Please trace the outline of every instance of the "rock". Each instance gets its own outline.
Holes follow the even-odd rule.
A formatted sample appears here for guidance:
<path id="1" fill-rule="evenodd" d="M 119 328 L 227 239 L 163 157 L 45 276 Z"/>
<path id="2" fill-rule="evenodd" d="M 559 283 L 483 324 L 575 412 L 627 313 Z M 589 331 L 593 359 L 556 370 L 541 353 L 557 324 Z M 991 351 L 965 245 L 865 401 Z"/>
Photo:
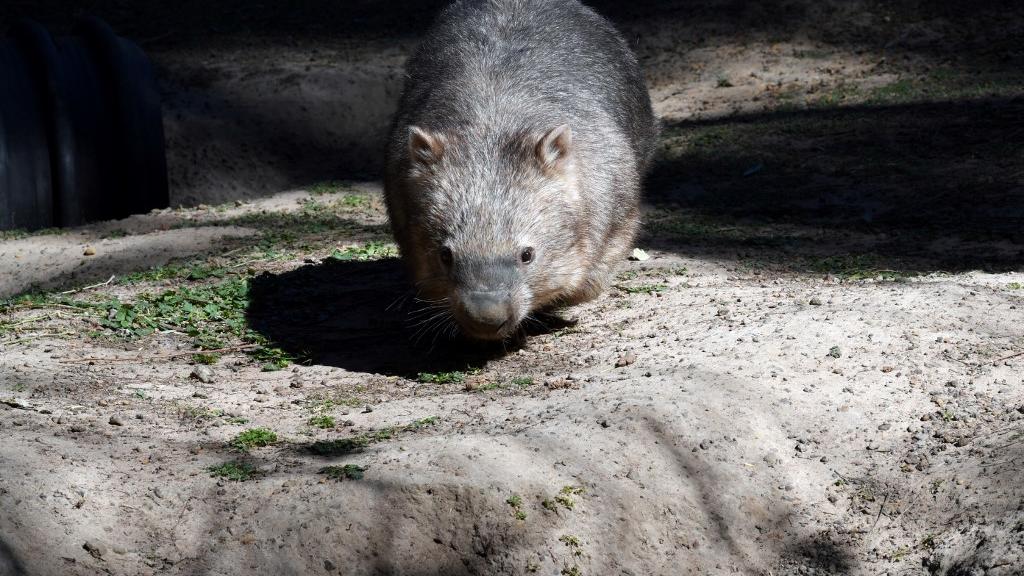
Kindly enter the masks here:
<path id="1" fill-rule="evenodd" d="M 840 348 L 837 346 L 832 346 L 829 350 L 826 356 L 838 359 L 841 358 L 842 354 Z"/>
<path id="2" fill-rule="evenodd" d="M 331 572 L 335 571 L 336 567 L 332 561 L 328 560 L 324 560 L 323 565 L 325 570 L 329 572 Z"/>
<path id="3" fill-rule="evenodd" d="M 361 413 L 363 413 L 364 414 L 373 412 L 373 410 L 371 406 L 367 405 L 368 406 L 365 406 Z"/>
<path id="4" fill-rule="evenodd" d="M 84 257 L 85 256 L 92 256 L 96 255 L 96 249 L 90 246 L 86 246 L 83 252 Z"/>
<path id="5" fill-rule="evenodd" d="M 94 540 L 87 540 L 82 546 L 89 554 L 98 559 L 101 559 L 106 552 L 105 546 L 98 542 Z"/>
<path id="6" fill-rule="evenodd" d="M 885 431 L 890 429 L 891 428 L 891 424 L 887 422 L 880 425 L 876 428 L 880 431 Z"/>
<path id="7" fill-rule="evenodd" d="M 0 403 L 4 404 L 12 408 L 20 409 L 25 410 L 32 410 L 32 406 L 27 400 L 19 398 L 10 398 L 6 399 L 0 400 Z"/>
<path id="8" fill-rule="evenodd" d="M 215 374 L 213 370 L 207 366 L 203 365 L 196 365 L 193 369 L 190 375 L 191 378 L 198 380 L 203 383 L 209 384 L 214 382 Z"/>
<path id="9" fill-rule="evenodd" d="M 290 387 L 298 389 L 303 387 L 303 384 L 301 380 L 295 379 L 290 382 Z"/>
<path id="10" fill-rule="evenodd" d="M 809 300 L 809 304 L 813 306 L 821 306 L 822 302 L 817 296 L 813 297 Z"/>
<path id="11" fill-rule="evenodd" d="M 643 250 L 639 248 L 635 248 L 629 257 L 629 260 L 634 261 L 646 261 L 650 259 L 649 255 Z"/>
<path id="12" fill-rule="evenodd" d="M 636 354 L 632 352 L 628 352 L 619 358 L 616 363 L 614 367 L 623 367 L 631 365 L 636 362 L 637 358 Z"/>
<path id="13" fill-rule="evenodd" d="M 123 426 L 123 422 L 120 418 L 120 417 L 116 415 L 112 415 L 109 419 L 109 424 L 116 426 Z"/>

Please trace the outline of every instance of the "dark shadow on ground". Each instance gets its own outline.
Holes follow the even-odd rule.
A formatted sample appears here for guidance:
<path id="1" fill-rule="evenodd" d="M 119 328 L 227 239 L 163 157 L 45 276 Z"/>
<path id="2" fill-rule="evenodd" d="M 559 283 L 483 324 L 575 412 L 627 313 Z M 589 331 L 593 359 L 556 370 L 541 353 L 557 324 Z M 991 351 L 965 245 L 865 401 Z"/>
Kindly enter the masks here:
<path id="1" fill-rule="evenodd" d="M 1024 265 L 1024 151 L 1013 143 L 1024 139 L 1024 98 L 792 110 L 676 123 L 666 127 L 660 158 L 649 178 L 647 200 L 660 212 L 645 230 L 644 240 L 668 249 L 733 253 L 754 247 L 767 248 L 783 257 L 806 255 L 837 256 L 869 252 L 901 271 L 955 271 L 971 269 L 1012 270 Z"/>
<path id="2" fill-rule="evenodd" d="M 694 45 L 707 37 L 788 39 L 803 38 L 840 47 L 874 46 L 892 51 L 1002 63 L 1024 59 L 1019 40 L 1024 14 L 1024 5 L 1015 0 L 979 0 L 968 3 L 951 0 L 896 0 L 885 2 L 822 2 L 810 0 L 769 0 L 758 2 L 739 0 L 640 0 L 631 2 L 595 0 L 584 2 L 623 26 L 633 37 L 663 26 L 691 29 Z M 106 19 L 121 32 L 150 46 L 175 48 L 276 43 L 287 45 L 309 41 L 328 44 L 354 39 L 383 39 L 387 41 L 420 35 L 449 0 L 309 0 L 301 2 L 250 2 L 245 0 L 164 2 L 155 0 L 143 0 L 127 3 L 117 0 L 36 0 L 0 4 L 0 30 L 20 15 L 36 18 L 60 31 L 68 28 L 75 15 L 88 11 Z"/>
<path id="3" fill-rule="evenodd" d="M 249 325 L 277 346 L 301 359 L 315 364 L 341 367 L 354 372 L 369 372 L 416 377 L 417 373 L 462 370 L 480 366 L 517 348 L 516 342 L 483 343 L 450 336 L 445 326 L 433 330 L 429 314 L 419 315 L 400 261 L 396 259 L 372 261 L 346 261 L 329 259 L 320 264 L 310 265 L 278 275 L 264 274 L 250 280 L 250 306 L 247 312 Z M 557 318 L 549 318 L 545 325 L 528 327 L 531 335 L 560 327 Z"/>
<path id="4" fill-rule="evenodd" d="M 24 566 L 7 543 L 0 537 L 0 575 L 5 576 L 22 576 L 27 574 Z"/>

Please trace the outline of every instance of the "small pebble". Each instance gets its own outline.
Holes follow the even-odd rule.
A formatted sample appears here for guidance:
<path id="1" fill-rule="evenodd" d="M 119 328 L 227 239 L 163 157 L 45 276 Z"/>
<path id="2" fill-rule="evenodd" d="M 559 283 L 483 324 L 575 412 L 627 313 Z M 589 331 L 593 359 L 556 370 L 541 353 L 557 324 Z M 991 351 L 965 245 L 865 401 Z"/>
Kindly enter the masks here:
<path id="1" fill-rule="evenodd" d="M 93 540 L 87 540 L 82 546 L 89 554 L 98 559 L 102 558 L 102 557 L 106 552 L 106 548 L 100 543 Z"/>
<path id="2" fill-rule="evenodd" d="M 636 354 L 632 352 L 628 352 L 622 356 L 618 359 L 615 365 L 617 367 L 623 367 L 631 365 L 636 362 L 637 358 Z"/>
<path id="3" fill-rule="evenodd" d="M 194 367 L 190 375 L 191 378 L 198 380 L 203 383 L 209 384 L 214 382 L 215 374 L 213 370 L 207 366 L 199 365 Z"/>

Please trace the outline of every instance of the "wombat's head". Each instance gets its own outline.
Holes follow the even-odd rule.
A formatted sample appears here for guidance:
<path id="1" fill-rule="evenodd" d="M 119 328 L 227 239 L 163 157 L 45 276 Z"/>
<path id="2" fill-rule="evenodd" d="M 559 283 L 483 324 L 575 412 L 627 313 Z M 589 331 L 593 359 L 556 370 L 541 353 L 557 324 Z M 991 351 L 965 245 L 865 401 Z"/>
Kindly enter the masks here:
<path id="1" fill-rule="evenodd" d="M 582 219 L 571 130 L 567 124 L 548 129 L 503 136 L 463 130 L 433 131 L 412 126 L 408 133 L 409 172 L 407 189 L 416 210 L 423 245 L 417 246 L 417 280 L 420 293 L 433 303 L 447 307 L 466 335 L 482 339 L 502 339 L 513 333 L 531 312 L 566 295 L 582 278 L 578 241 Z"/>

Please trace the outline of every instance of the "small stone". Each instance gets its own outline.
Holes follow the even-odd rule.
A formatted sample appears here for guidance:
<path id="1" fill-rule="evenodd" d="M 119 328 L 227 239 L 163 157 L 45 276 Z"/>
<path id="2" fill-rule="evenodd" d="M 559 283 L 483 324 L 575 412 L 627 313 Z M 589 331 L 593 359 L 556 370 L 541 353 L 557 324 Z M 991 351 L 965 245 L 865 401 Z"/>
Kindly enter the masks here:
<path id="1" fill-rule="evenodd" d="M 199 365 L 194 367 L 190 375 L 191 378 L 198 380 L 203 383 L 209 384 L 214 382 L 215 374 L 213 370 L 207 366 Z"/>
<path id="2" fill-rule="evenodd" d="M 809 304 L 813 306 L 821 306 L 822 302 L 817 296 L 813 297 L 809 300 Z"/>
<path id="3" fill-rule="evenodd" d="M 885 431 L 890 429 L 891 428 L 891 424 L 887 422 L 880 425 L 876 428 L 880 431 Z"/>
<path id="4" fill-rule="evenodd" d="M 604 428 L 608 428 L 611 426 L 610 425 L 607 420 L 602 420 L 598 423 Z"/>
<path id="5" fill-rule="evenodd" d="M 643 250 L 639 248 L 635 248 L 630 255 L 629 260 L 634 261 L 646 261 L 650 259 L 649 255 Z"/>
<path id="6" fill-rule="evenodd" d="M 83 549 L 87 551 L 91 555 L 99 560 L 106 552 L 106 548 L 100 543 L 96 541 L 92 540 L 87 540 L 83 545 Z"/>
<path id="7" fill-rule="evenodd" d="M 716 312 L 716 316 L 721 317 L 727 317 L 729 314 L 729 309 L 725 307 L 721 307 L 723 308 L 719 308 Z"/>
<path id="8" fill-rule="evenodd" d="M 83 252 L 84 257 L 85 256 L 93 256 L 96 254 L 96 250 L 92 247 L 90 246 L 86 246 Z"/>
<path id="9" fill-rule="evenodd" d="M 301 380 L 295 379 L 297 380 L 292 380 L 290 383 L 290 387 L 298 389 L 303 387 L 303 384 Z"/>
<path id="10" fill-rule="evenodd" d="M 364 414 L 373 412 L 372 406 L 366 405 L 362 411 Z"/>
<path id="11" fill-rule="evenodd" d="M 833 346 L 828 350 L 827 356 L 838 359 L 842 356 L 840 348 L 837 346 Z"/>
<path id="12" fill-rule="evenodd" d="M 615 367 L 623 367 L 631 365 L 636 362 L 637 358 L 636 353 L 628 352 L 619 358 L 616 362 Z"/>
<path id="13" fill-rule="evenodd" d="M 109 424 L 116 426 L 123 426 L 123 421 L 116 415 L 112 415 L 109 419 Z"/>
<path id="14" fill-rule="evenodd" d="M 336 567 L 334 563 L 329 560 L 324 560 L 323 565 L 325 570 L 329 572 L 331 572 L 335 571 Z"/>

